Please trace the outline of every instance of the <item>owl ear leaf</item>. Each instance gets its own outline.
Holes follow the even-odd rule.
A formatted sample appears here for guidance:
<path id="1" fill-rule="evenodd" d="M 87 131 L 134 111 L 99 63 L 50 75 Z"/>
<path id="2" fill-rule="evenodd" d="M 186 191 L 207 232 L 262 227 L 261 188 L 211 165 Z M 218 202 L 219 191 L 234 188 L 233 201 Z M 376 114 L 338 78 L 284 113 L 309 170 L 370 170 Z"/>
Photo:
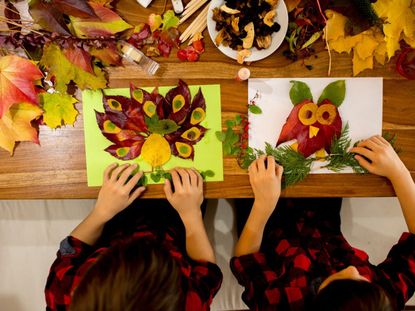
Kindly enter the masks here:
<path id="1" fill-rule="evenodd" d="M 327 99 L 331 101 L 336 107 L 340 106 L 344 100 L 345 96 L 346 88 L 345 80 L 337 80 L 327 85 L 320 96 L 318 100 L 318 104 L 320 104 L 323 100 Z"/>
<path id="2" fill-rule="evenodd" d="M 292 86 L 289 93 L 290 97 L 291 100 L 294 106 L 302 102 L 303 100 L 308 99 L 312 101 L 313 100 L 311 92 L 309 87 L 306 83 L 299 81 L 298 81 L 293 80 L 289 82 L 292 83 Z"/>

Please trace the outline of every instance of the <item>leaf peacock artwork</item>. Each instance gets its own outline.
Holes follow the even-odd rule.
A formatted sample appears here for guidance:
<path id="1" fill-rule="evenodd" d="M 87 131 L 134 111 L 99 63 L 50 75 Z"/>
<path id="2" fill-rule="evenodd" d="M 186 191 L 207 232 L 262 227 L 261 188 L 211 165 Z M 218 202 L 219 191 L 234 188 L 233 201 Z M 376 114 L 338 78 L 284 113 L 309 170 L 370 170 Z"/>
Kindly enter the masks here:
<path id="1" fill-rule="evenodd" d="M 193 160 L 195 153 L 194 147 L 205 135 L 208 129 L 199 124 L 206 118 L 206 102 L 200 87 L 193 100 L 188 86 L 184 81 L 179 80 L 177 87 L 170 89 L 163 97 L 156 88 L 150 93 L 143 89 L 130 84 L 130 98 L 117 95 L 103 95 L 104 112 L 95 111 L 96 119 L 102 134 L 113 144 L 104 150 L 119 160 L 131 160 L 140 157 L 153 168 L 160 167 L 169 161 L 172 155 L 179 158 Z"/>

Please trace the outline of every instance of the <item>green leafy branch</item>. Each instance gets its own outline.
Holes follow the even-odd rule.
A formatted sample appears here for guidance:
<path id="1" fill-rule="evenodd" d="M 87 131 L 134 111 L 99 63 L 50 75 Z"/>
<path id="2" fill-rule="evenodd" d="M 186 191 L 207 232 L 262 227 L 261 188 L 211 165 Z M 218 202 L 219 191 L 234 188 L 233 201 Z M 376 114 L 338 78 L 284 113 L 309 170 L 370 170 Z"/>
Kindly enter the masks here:
<path id="1" fill-rule="evenodd" d="M 144 173 L 137 184 L 137 186 L 145 186 L 149 183 L 148 182 L 150 178 L 153 182 L 157 183 L 164 179 L 172 180 L 172 177 L 170 172 L 165 170 L 161 168 L 158 168 L 153 171 L 142 172 Z M 214 171 L 210 170 L 205 170 L 207 171 L 199 171 L 199 172 L 202 177 L 204 181 L 208 177 L 214 177 L 215 175 Z M 138 172 L 138 169 L 135 170 Z"/>

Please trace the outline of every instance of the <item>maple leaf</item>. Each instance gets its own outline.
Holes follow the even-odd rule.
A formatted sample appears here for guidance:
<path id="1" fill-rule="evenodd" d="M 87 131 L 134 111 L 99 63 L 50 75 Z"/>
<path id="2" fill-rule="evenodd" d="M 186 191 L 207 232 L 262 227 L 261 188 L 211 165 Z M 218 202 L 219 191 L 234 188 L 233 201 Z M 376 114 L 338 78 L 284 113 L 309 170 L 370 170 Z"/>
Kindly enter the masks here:
<path id="1" fill-rule="evenodd" d="M 94 74 L 94 72 L 92 66 L 92 59 L 91 55 L 87 53 L 84 49 L 74 46 L 69 47 L 64 49 L 64 54 L 67 59 L 74 65 L 79 67 L 85 71 Z"/>
<path id="2" fill-rule="evenodd" d="M 73 33 L 79 38 L 109 37 L 114 35 L 127 29 L 132 28 L 132 26 L 124 21 L 117 13 L 99 3 L 89 2 L 89 4 L 93 9 L 97 17 L 92 17 L 82 18 L 70 16 L 70 27 Z"/>
<path id="3" fill-rule="evenodd" d="M 39 107 L 29 103 L 19 103 L 10 107 L 10 108 L 3 116 L 0 120 L 0 147 L 8 151 L 12 156 L 15 147 L 15 143 L 19 141 L 31 141 L 38 144 L 39 142 L 37 129 L 33 128 L 30 121 L 37 119 L 42 115 L 42 111 Z"/>
<path id="4" fill-rule="evenodd" d="M 9 55 L 0 58 L 0 118 L 4 115 L 13 104 L 24 102 L 35 104 L 37 104 L 38 100 L 34 84 L 34 82 L 42 77 L 41 71 L 29 60 L 13 55 Z"/>
<path id="5" fill-rule="evenodd" d="M 350 36 L 347 35 L 345 30 L 348 23 L 348 19 L 340 13 L 330 10 L 326 10 L 326 15 L 328 18 L 325 30 L 325 35 L 331 49 L 342 54 L 344 52 L 349 53 L 353 50 L 353 75 L 355 76 L 364 70 L 373 68 L 373 56 L 379 63 L 384 64 L 386 53 L 385 42 L 385 38 L 379 29 L 375 26 L 367 30 L 356 35 Z"/>
<path id="6" fill-rule="evenodd" d="M 90 5 L 86 1 L 80 0 L 51 0 L 47 1 L 39 0 L 31 0 L 29 6 L 30 12 L 36 23 L 38 23 L 44 29 L 52 32 L 56 32 L 65 35 L 71 35 L 71 34 L 66 24 L 65 15 L 68 15 L 80 17 L 94 17 L 95 14 Z"/>
<path id="7" fill-rule="evenodd" d="M 104 65 L 104 66 L 108 66 L 112 65 L 117 66 L 121 66 L 122 64 L 122 59 L 117 48 L 116 44 L 114 43 L 115 44 L 110 44 L 106 47 L 102 48 L 99 49 L 94 47 L 90 48 L 89 52 L 91 56 L 93 56 L 100 60 Z"/>
<path id="8" fill-rule="evenodd" d="M 379 0 L 373 4 L 372 3 L 374 9 L 378 16 L 384 20 L 383 31 L 385 35 L 386 46 L 388 57 L 391 58 L 400 47 L 399 41 L 403 39 L 414 48 L 415 46 L 415 4 L 410 0 Z"/>
<path id="9" fill-rule="evenodd" d="M 55 93 L 52 94 L 48 93 L 43 93 L 40 95 L 41 99 L 42 107 L 44 111 L 43 118 L 44 123 L 51 128 L 55 128 L 59 127 L 63 125 L 73 125 L 79 112 L 75 109 L 74 105 L 78 100 L 70 95 Z"/>
<path id="10" fill-rule="evenodd" d="M 51 76 L 55 77 L 55 89 L 61 93 L 66 93 L 67 86 L 72 80 L 81 89 L 96 89 L 105 88 L 107 81 L 105 77 L 105 72 L 95 65 L 93 65 L 93 70 L 94 74 L 89 73 L 81 68 L 75 65 L 69 61 L 61 50 L 56 44 L 52 43 L 45 45 L 42 57 L 40 61 L 40 64 L 46 67 L 50 75 Z"/>

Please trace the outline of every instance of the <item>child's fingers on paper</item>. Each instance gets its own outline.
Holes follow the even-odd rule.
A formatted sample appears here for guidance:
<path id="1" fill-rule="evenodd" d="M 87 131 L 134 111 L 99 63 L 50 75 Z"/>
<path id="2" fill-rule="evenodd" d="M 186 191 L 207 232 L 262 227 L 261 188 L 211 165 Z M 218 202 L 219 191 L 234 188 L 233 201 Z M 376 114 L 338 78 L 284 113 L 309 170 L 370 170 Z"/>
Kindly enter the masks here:
<path id="1" fill-rule="evenodd" d="M 258 171 L 264 171 L 265 169 L 265 161 L 266 157 L 265 155 L 261 155 L 257 161 L 258 161 L 257 163 Z"/>
<path id="2" fill-rule="evenodd" d="M 123 171 L 120 175 L 117 182 L 120 186 L 124 185 L 129 177 L 136 168 L 137 166 L 137 164 L 132 164 Z"/>
<path id="3" fill-rule="evenodd" d="M 180 168 L 176 170 L 178 171 L 178 173 L 180 176 L 182 183 L 183 187 L 187 189 L 190 188 L 190 178 L 189 173 L 184 169 Z"/>
<path id="4" fill-rule="evenodd" d="M 372 164 L 366 160 L 366 159 L 359 155 L 355 155 L 356 160 L 358 161 L 361 166 L 370 172 L 374 171 L 373 170 L 373 164 Z"/>
<path id="5" fill-rule="evenodd" d="M 173 169 L 172 171 L 171 169 L 171 174 L 174 187 L 175 191 L 176 191 L 182 188 L 182 183 L 179 175 L 177 171 L 177 169 Z"/>
<path id="6" fill-rule="evenodd" d="M 120 166 L 119 166 L 113 170 L 111 174 L 110 181 L 114 181 L 113 182 L 117 181 L 119 176 L 129 165 L 130 164 L 124 164 Z"/>
<path id="7" fill-rule="evenodd" d="M 377 135 L 373 137 L 378 141 L 378 143 L 381 145 L 385 146 L 389 146 L 390 144 L 386 139 L 379 135 Z"/>
<path id="8" fill-rule="evenodd" d="M 275 174 L 276 165 L 275 160 L 273 156 L 267 156 L 267 170 L 272 173 Z"/>
<path id="9" fill-rule="evenodd" d="M 198 183 L 198 177 L 194 169 L 187 169 L 187 171 L 189 175 L 190 179 L 190 183 L 192 187 L 197 187 Z"/>
<path id="10" fill-rule="evenodd" d="M 361 146 L 361 147 L 365 147 L 370 149 L 370 150 L 374 151 L 379 149 L 379 146 L 375 139 L 372 137 L 368 139 L 363 141 L 364 142 Z"/>
<path id="11" fill-rule="evenodd" d="M 165 179 L 164 186 L 163 188 L 167 199 L 170 199 L 173 194 L 170 180 L 169 179 Z"/>
<path id="12" fill-rule="evenodd" d="M 117 167 L 118 163 L 113 163 L 109 165 L 104 171 L 103 175 L 103 179 L 104 181 L 108 181 L 110 179 L 111 173 L 111 172 Z"/>
<path id="13" fill-rule="evenodd" d="M 369 159 L 371 159 L 373 155 L 373 151 L 370 150 L 364 147 L 355 147 L 351 149 L 351 152 L 357 153 L 364 156 L 365 157 Z"/>
<path id="14" fill-rule="evenodd" d="M 137 188 L 130 196 L 128 201 L 128 205 L 132 204 L 146 189 L 143 185 L 142 187 Z"/>
<path id="15" fill-rule="evenodd" d="M 137 184 L 143 175 L 143 172 L 141 171 L 139 171 L 127 182 L 126 187 L 131 191 Z"/>
<path id="16" fill-rule="evenodd" d="M 283 166 L 277 164 L 276 166 L 277 174 L 278 178 L 281 180 L 283 173 L 284 169 Z"/>

